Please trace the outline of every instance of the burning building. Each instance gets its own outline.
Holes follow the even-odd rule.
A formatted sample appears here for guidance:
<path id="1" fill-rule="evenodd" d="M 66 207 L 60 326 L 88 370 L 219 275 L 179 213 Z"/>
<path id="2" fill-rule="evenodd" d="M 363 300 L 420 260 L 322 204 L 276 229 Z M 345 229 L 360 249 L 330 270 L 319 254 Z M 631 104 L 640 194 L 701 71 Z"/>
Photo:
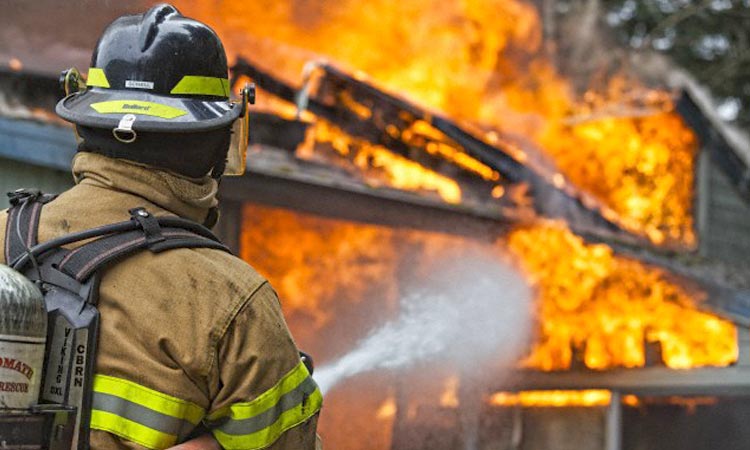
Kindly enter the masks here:
<path id="1" fill-rule="evenodd" d="M 536 292 L 534 334 L 514 372 L 480 377 L 445 366 L 399 374 L 370 374 L 343 384 L 329 395 L 322 421 L 322 433 L 330 448 L 360 449 L 491 448 L 687 448 L 678 438 L 668 442 L 658 426 L 675 427 L 695 443 L 702 439 L 683 430 L 729 422 L 748 415 L 749 376 L 750 272 L 746 257 L 750 248 L 750 147 L 746 140 L 714 119 L 704 93 L 690 82 L 673 83 L 674 73 L 659 86 L 646 85 L 629 73 L 614 73 L 585 92 L 559 72 L 547 47 L 535 6 L 518 1 L 422 2 L 248 2 L 207 0 L 177 4 L 187 13 L 216 27 L 234 61 L 233 86 L 253 81 L 260 88 L 248 175 L 222 183 L 223 212 L 218 231 L 231 246 L 273 282 L 299 344 L 323 362 L 345 353 L 373 327 L 398 313 L 402 286 L 432 271 L 436 262 L 478 248 L 514 262 Z M 0 184 L 9 189 L 44 178 L 47 190 L 61 189 L 68 181 L 63 174 L 75 148 L 72 134 L 50 112 L 58 94 L 52 64 L 20 51 L 9 56 L 0 81 Z M 746 438 L 738 426 L 725 435 Z M 81 50 L 65 52 L 80 60 Z"/>

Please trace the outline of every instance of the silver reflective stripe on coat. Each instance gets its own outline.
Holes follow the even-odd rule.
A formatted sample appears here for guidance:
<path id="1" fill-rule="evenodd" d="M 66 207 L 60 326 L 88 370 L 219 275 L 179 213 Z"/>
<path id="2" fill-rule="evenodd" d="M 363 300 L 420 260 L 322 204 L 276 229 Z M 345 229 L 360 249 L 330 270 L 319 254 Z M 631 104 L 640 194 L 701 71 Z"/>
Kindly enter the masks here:
<path id="1" fill-rule="evenodd" d="M 96 392 L 93 394 L 92 409 L 108 412 L 164 433 L 173 435 L 178 437 L 178 441 L 184 440 L 196 426 L 186 420 L 160 413 L 151 409 L 130 401 L 112 395 Z"/>
<path id="2" fill-rule="evenodd" d="M 300 404 L 316 390 L 317 386 L 312 378 L 307 378 L 295 389 L 283 395 L 273 407 L 254 417 L 241 420 L 233 420 L 228 418 L 222 423 L 217 427 L 223 432 L 230 435 L 241 435 L 250 434 L 259 431 L 272 425 L 280 418 L 282 414 Z"/>

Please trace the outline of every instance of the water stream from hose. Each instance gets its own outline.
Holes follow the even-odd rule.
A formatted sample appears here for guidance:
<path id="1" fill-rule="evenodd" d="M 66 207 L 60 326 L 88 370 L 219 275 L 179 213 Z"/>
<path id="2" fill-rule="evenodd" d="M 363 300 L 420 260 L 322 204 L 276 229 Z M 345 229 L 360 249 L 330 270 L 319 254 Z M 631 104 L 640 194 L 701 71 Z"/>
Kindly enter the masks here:
<path id="1" fill-rule="evenodd" d="M 445 264 L 426 279 L 405 288 L 399 316 L 372 331 L 349 352 L 338 359 L 317 369 L 314 377 L 325 394 L 340 382 L 360 374 L 379 369 L 393 370 L 404 369 L 416 364 L 437 359 L 454 363 L 459 367 L 480 364 L 490 359 L 494 362 L 513 364 L 527 340 L 530 321 L 531 291 L 517 271 L 495 259 L 472 257 Z"/>

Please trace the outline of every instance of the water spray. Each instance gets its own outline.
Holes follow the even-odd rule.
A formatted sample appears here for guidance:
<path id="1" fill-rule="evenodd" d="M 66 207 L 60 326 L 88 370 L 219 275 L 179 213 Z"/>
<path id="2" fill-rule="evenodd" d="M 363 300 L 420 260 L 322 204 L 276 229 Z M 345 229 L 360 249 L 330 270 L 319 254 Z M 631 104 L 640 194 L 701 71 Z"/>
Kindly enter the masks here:
<path id="1" fill-rule="evenodd" d="M 357 344 L 354 349 L 337 360 L 318 369 L 314 376 L 324 394 L 345 379 L 377 369 L 396 370 L 439 358 L 463 366 L 481 363 L 491 359 L 495 362 L 513 364 L 526 341 L 529 325 L 531 291 L 517 271 L 494 258 L 475 256 L 444 264 L 424 280 L 405 287 L 399 316 L 374 330 Z"/>

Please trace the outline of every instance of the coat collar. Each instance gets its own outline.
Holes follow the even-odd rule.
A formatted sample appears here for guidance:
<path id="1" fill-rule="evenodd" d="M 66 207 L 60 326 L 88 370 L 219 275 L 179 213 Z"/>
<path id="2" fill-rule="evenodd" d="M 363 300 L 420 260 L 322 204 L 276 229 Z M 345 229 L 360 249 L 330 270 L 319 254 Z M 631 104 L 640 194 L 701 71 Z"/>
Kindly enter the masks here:
<path id="1" fill-rule="evenodd" d="M 72 168 L 76 184 L 87 184 L 132 194 L 143 198 L 179 216 L 202 223 L 206 221 L 209 211 L 217 207 L 218 181 L 208 176 L 197 179 L 189 178 L 126 160 L 110 158 L 102 155 L 86 152 L 78 152 L 74 158 Z"/>

